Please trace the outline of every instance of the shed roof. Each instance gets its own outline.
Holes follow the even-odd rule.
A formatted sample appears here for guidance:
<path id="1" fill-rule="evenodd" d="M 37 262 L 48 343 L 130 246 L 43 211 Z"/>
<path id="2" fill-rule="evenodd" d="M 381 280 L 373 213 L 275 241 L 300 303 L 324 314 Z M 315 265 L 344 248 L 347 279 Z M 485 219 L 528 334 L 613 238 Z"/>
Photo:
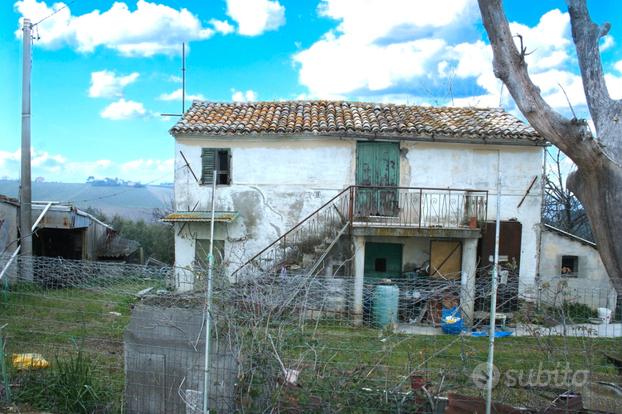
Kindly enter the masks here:
<path id="1" fill-rule="evenodd" d="M 597 247 L 596 243 L 567 232 L 558 228 L 545 223 L 543 225 L 544 229 L 558 234 L 569 239 L 576 241 L 594 248 L 596 249 Z"/>
<path id="2" fill-rule="evenodd" d="M 222 103 L 202 101 L 195 101 L 182 118 L 170 131 L 172 135 L 238 136 L 243 135 L 318 135 L 364 137 L 428 138 L 441 137 L 477 140 L 501 140 L 505 143 L 544 145 L 544 141 L 532 127 L 499 108 L 441 107 L 321 100 L 317 101 L 284 101 L 237 103 Z"/>

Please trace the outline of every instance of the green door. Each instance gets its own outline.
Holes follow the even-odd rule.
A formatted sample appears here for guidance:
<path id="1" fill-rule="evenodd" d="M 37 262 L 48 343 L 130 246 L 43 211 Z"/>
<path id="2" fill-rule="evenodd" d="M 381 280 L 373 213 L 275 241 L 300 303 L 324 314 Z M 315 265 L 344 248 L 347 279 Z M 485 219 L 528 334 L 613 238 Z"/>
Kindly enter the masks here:
<path id="1" fill-rule="evenodd" d="M 365 243 L 365 253 L 364 276 L 367 278 L 400 278 L 402 267 L 402 245 L 391 243 Z"/>
<path id="2" fill-rule="evenodd" d="M 399 143 L 379 142 L 357 142 L 356 185 L 378 187 L 399 187 Z M 396 189 L 386 188 L 359 188 L 357 192 L 356 205 L 356 212 L 358 216 L 393 216 L 397 215 L 398 194 Z"/>

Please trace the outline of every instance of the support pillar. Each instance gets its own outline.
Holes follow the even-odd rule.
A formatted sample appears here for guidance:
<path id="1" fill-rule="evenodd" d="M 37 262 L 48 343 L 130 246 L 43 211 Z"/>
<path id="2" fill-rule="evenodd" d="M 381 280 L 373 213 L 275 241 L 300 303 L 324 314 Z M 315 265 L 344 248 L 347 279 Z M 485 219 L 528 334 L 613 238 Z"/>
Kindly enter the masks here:
<path id="1" fill-rule="evenodd" d="M 353 298 L 353 317 L 355 325 L 361 324 L 363 320 L 363 293 L 364 275 L 365 253 L 365 239 L 362 237 L 356 237 L 353 238 L 354 250 L 354 275 Z"/>
<path id="2" fill-rule="evenodd" d="M 477 262 L 477 246 L 478 238 L 463 239 L 462 258 L 461 287 L 460 296 L 460 302 L 462 314 L 465 320 L 465 324 L 472 325 L 474 313 L 475 291 L 476 264 Z"/>
<path id="3" fill-rule="evenodd" d="M 195 273 L 193 270 L 193 264 L 195 260 L 195 241 L 189 228 L 190 224 L 186 225 L 186 230 L 180 233 L 180 229 L 181 223 L 176 223 L 174 228 L 175 230 L 175 257 L 174 280 L 174 287 L 176 291 L 181 292 L 191 291 L 194 289 Z"/>

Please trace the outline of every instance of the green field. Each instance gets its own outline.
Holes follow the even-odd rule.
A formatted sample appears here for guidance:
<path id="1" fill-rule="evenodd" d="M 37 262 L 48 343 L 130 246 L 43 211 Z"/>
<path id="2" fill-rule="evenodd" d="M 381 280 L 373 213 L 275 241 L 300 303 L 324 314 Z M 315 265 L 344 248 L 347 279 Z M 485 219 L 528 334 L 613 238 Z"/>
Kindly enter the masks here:
<path id="1" fill-rule="evenodd" d="M 251 327 L 243 315 L 238 315 L 238 334 L 254 338 L 252 343 L 245 343 L 243 364 L 254 367 L 251 375 L 241 369 L 240 390 L 248 396 L 239 400 L 241 405 L 251 412 L 262 391 L 270 383 L 279 384 L 280 366 L 275 355 L 279 355 L 286 367 L 300 371 L 299 388 L 276 387 L 278 391 L 270 396 L 282 407 L 307 407 L 306 411 L 325 411 L 328 403 L 329 411 L 368 412 L 392 411 L 409 396 L 412 377 L 423 377 L 428 383 L 428 389 L 441 396 L 450 391 L 473 395 L 481 394 L 471 379 L 472 370 L 487 359 L 488 339 L 450 335 L 430 336 L 398 335 L 385 330 L 339 324 L 329 320 L 309 321 L 300 326 L 297 319 L 272 321 L 266 325 Z M 15 402 L 53 411 L 59 409 L 52 404 L 46 406 L 44 389 L 47 381 L 59 381 L 56 375 L 58 365 L 82 355 L 81 363 L 87 365 L 89 378 L 85 380 L 96 390 L 97 407 L 105 407 L 110 412 L 121 412 L 124 380 L 123 333 L 129 321 L 132 307 L 139 299 L 133 294 L 146 287 L 161 286 L 161 281 L 134 280 L 126 282 L 119 281 L 102 287 L 95 286 L 80 288 L 46 289 L 32 285 L 18 285 L 2 296 L 0 326 L 7 324 L 2 332 Z M 495 364 L 502 373 L 512 370 L 551 369 L 568 367 L 572 370 L 589 369 L 593 380 L 618 381 L 616 368 L 605 360 L 604 353 L 619 353 L 619 340 L 556 337 L 518 338 L 509 337 L 496 340 Z M 514 404 L 528 405 L 547 400 L 551 396 L 520 387 L 510 388 L 499 386 L 495 389 L 495 399 Z M 51 368 L 31 372 L 19 371 L 9 367 L 12 353 L 41 353 L 51 364 Z M 272 351 L 270 340 L 277 351 Z"/>

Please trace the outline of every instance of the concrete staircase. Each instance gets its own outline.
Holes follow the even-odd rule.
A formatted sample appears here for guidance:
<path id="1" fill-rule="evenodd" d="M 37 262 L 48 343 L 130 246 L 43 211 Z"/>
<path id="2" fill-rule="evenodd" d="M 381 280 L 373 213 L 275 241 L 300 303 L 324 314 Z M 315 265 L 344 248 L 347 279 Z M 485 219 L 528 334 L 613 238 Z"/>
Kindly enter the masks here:
<path id="1" fill-rule="evenodd" d="M 242 265 L 232 273 L 233 280 L 244 280 L 248 278 L 293 274 L 304 274 L 311 275 L 320 274 L 333 275 L 333 267 L 337 267 L 351 256 L 350 242 L 344 236 L 350 234 L 353 189 L 349 187 L 339 193 Z"/>

